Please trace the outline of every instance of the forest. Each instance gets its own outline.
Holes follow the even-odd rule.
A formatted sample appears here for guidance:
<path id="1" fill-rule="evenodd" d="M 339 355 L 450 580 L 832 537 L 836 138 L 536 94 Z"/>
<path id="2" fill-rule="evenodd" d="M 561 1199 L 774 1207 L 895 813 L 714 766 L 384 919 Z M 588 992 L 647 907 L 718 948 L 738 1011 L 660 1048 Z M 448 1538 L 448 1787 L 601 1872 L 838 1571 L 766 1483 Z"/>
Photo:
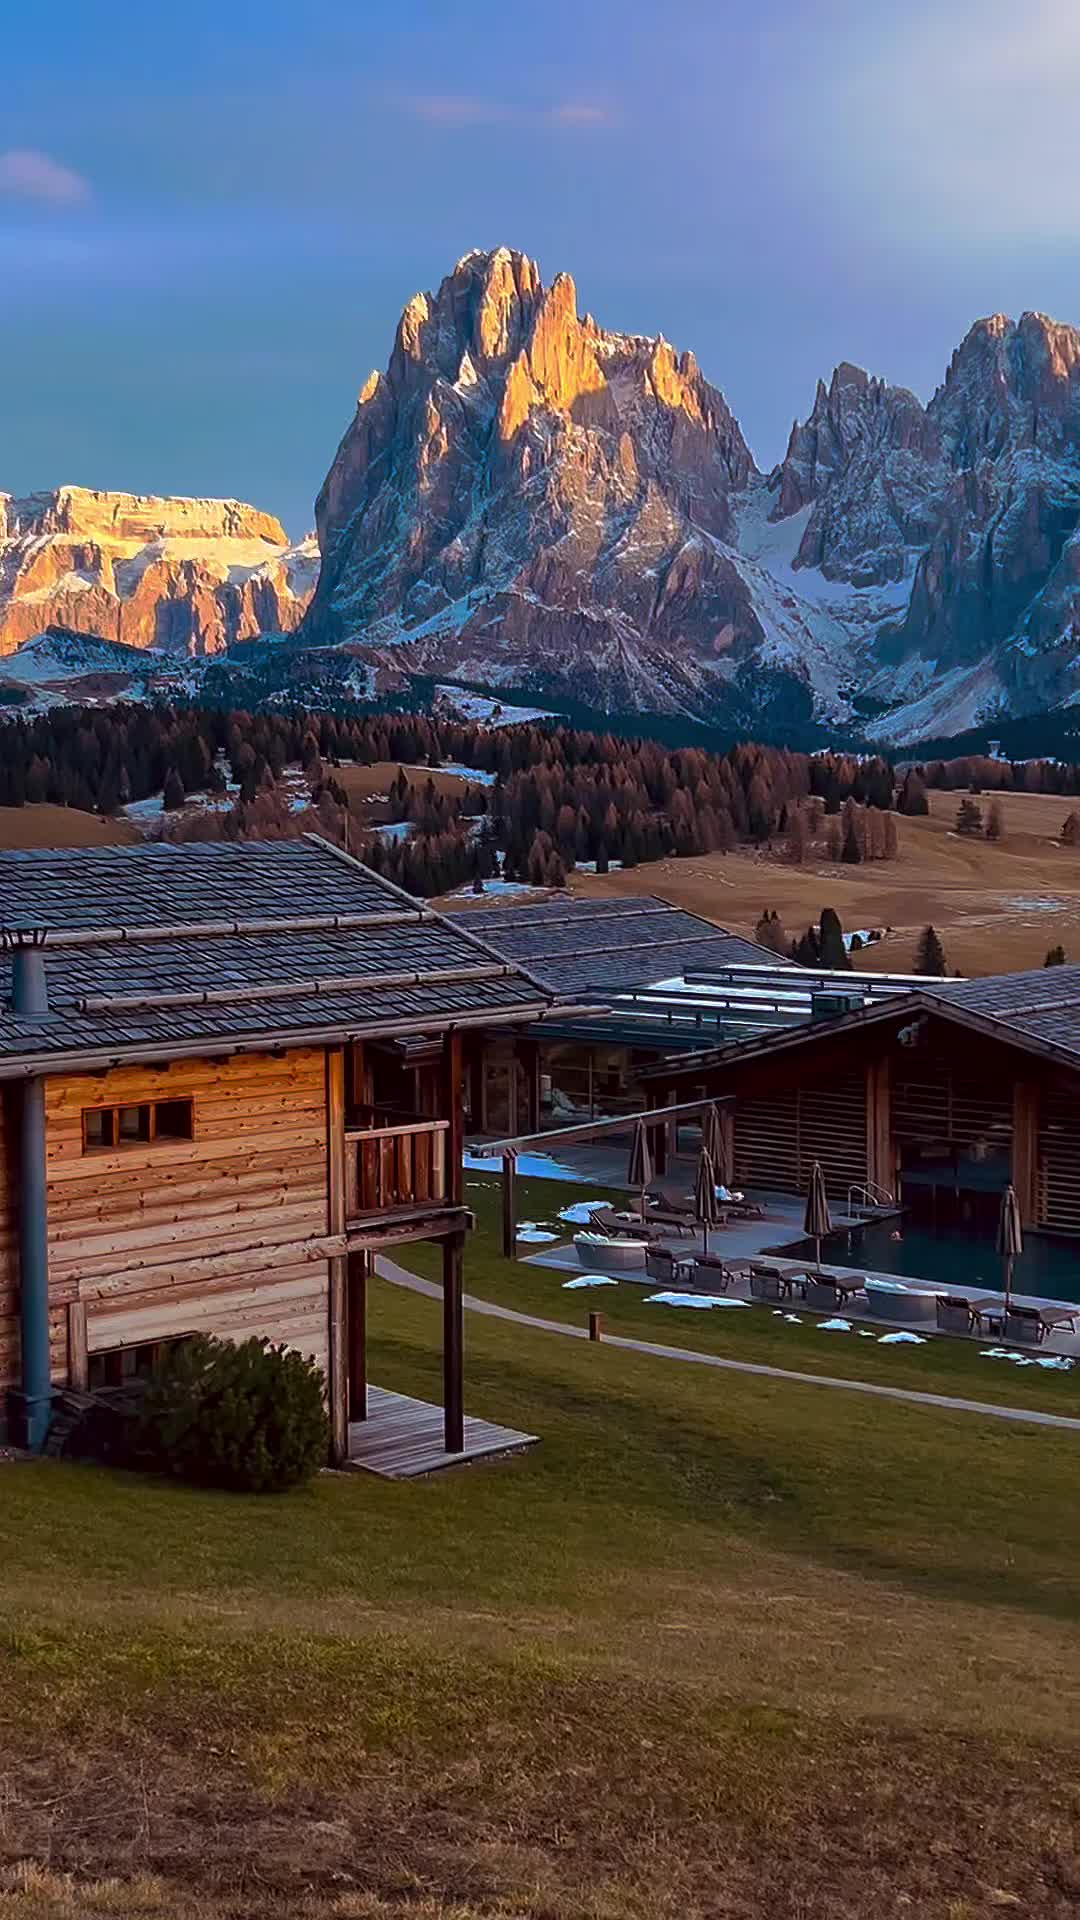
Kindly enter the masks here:
<path id="1" fill-rule="evenodd" d="M 1080 793 L 1080 767 L 1054 761 L 1019 763 L 978 756 L 908 768 L 899 779 L 887 758 L 836 752 L 805 753 L 748 742 L 720 752 L 543 723 L 496 728 L 405 714 L 316 714 L 289 708 L 254 713 L 187 706 L 121 704 L 102 708 L 61 707 L 4 722 L 0 806 L 46 801 L 110 816 L 135 802 L 163 795 L 162 833 L 175 839 L 285 836 L 316 827 L 415 895 L 432 896 L 493 877 L 559 887 L 576 865 L 629 868 L 661 859 L 758 846 L 793 864 L 810 859 L 852 863 L 896 857 L 896 813 L 926 813 L 928 789 Z M 392 837 L 374 830 L 371 812 L 349 799 L 342 768 L 397 764 L 383 819 L 410 824 L 411 832 Z M 311 800 L 305 807 L 281 786 L 286 769 L 301 769 Z M 452 791 L 441 790 L 423 773 L 446 765 L 464 772 Z"/>

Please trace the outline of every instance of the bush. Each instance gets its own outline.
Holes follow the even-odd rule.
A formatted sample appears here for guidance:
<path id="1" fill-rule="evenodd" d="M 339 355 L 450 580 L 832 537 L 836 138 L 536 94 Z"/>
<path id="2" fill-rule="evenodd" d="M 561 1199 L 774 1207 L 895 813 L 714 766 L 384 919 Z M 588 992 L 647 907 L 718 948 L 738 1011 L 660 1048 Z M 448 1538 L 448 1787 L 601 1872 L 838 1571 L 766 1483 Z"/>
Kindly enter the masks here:
<path id="1" fill-rule="evenodd" d="M 254 1492 L 279 1491 L 305 1483 L 326 1461 L 330 1438 L 322 1375 L 314 1363 L 297 1353 L 254 1337 L 238 1345 L 208 1336 L 198 1336 L 175 1347 L 145 1394 L 139 1414 L 134 1450 L 148 1466 L 198 1483 Z"/>

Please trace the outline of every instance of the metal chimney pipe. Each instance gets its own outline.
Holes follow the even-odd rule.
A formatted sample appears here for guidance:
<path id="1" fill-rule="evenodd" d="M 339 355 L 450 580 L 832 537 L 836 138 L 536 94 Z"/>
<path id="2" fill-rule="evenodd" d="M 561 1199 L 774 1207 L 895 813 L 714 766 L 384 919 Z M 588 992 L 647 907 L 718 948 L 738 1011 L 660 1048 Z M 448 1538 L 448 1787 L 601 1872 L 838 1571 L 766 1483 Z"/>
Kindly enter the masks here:
<path id="1" fill-rule="evenodd" d="M 49 1011 L 48 989 L 43 951 L 47 937 L 46 929 L 4 929 L 4 941 L 12 950 L 11 999 L 12 1012 L 21 1018 L 36 1019 L 46 1017 Z"/>
<path id="2" fill-rule="evenodd" d="M 11 1395 L 17 1441 L 36 1452 L 44 1446 L 49 1427 L 52 1399 L 49 1332 L 49 1269 L 45 1098 L 43 1077 L 28 1077 L 21 1089 L 18 1222 L 20 1296 L 21 1388 Z M 3 944 L 12 951 L 11 1012 L 18 1018 L 31 1021 L 48 1019 L 49 1005 L 43 950 L 47 936 L 44 929 L 3 929 Z"/>

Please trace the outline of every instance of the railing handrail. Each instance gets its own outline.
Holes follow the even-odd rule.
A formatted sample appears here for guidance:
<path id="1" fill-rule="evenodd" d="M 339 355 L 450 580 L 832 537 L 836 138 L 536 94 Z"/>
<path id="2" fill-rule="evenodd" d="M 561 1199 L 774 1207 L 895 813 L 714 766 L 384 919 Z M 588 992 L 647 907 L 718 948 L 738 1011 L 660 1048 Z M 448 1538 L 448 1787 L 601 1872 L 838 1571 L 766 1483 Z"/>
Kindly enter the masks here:
<path id="1" fill-rule="evenodd" d="M 896 1206 L 896 1196 L 889 1190 L 873 1181 L 850 1185 L 847 1194 L 847 1209 L 850 1214 L 853 1199 L 857 1199 L 861 1196 L 867 1204 L 891 1206 Z"/>
<path id="2" fill-rule="evenodd" d="M 419 1119 L 389 1127 L 345 1127 L 344 1138 L 347 1143 L 370 1141 L 423 1134 L 431 1134 L 449 1131 L 450 1123 L 447 1119 Z"/>

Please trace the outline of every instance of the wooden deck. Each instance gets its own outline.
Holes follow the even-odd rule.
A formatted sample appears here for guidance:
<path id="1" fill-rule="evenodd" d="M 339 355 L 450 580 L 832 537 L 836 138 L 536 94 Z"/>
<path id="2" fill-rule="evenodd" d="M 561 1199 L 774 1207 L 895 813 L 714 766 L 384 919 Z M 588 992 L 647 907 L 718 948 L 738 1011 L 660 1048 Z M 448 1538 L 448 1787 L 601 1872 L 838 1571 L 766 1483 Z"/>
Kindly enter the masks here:
<path id="1" fill-rule="evenodd" d="M 417 1477 L 488 1456 L 518 1451 L 536 1443 L 538 1437 L 466 1416 L 464 1424 L 465 1447 L 461 1453 L 446 1453 L 443 1443 L 443 1408 L 371 1385 L 368 1389 L 368 1420 L 349 1424 L 349 1467 L 394 1479 Z"/>

